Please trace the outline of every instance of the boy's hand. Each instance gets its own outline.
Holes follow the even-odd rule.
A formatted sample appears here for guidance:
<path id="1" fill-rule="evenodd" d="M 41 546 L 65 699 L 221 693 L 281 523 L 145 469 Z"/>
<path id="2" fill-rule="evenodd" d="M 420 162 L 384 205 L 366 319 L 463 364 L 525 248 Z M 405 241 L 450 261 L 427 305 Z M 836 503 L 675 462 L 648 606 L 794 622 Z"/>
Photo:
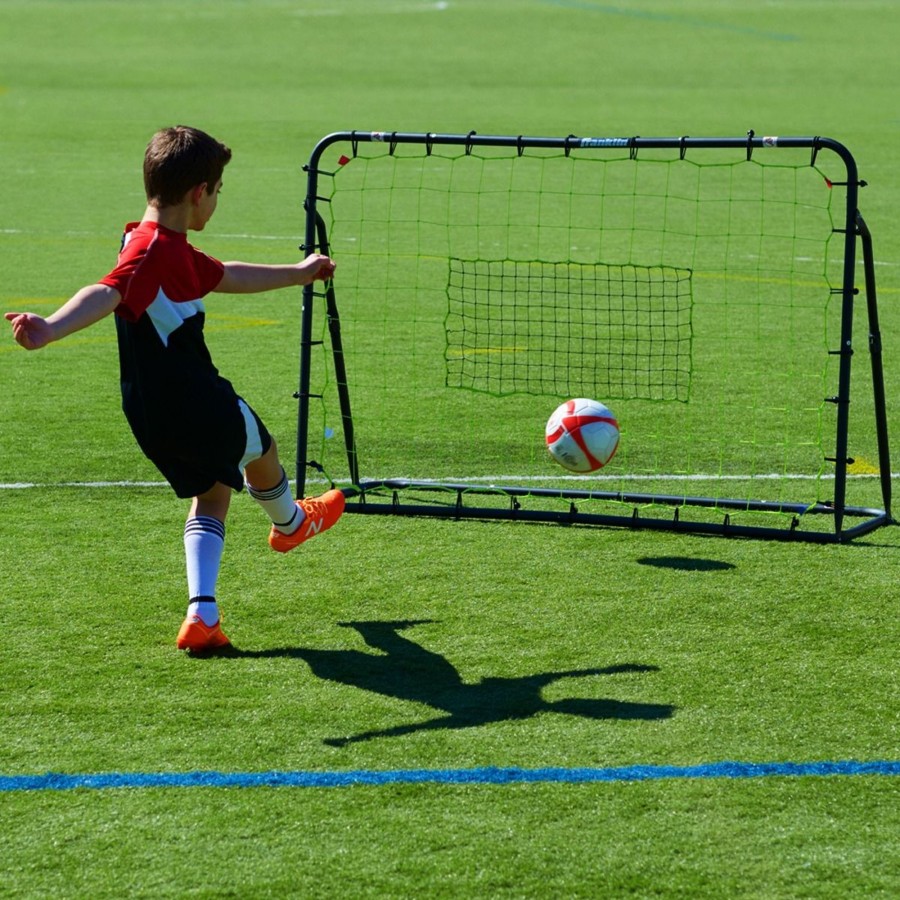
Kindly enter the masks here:
<path id="1" fill-rule="evenodd" d="M 327 256 L 315 253 L 310 255 L 298 265 L 298 269 L 304 272 L 310 281 L 320 280 L 325 281 L 332 278 L 337 264 Z"/>
<path id="2" fill-rule="evenodd" d="M 10 322 L 13 330 L 13 337 L 22 347 L 28 350 L 34 350 L 42 348 L 52 341 L 53 333 L 52 326 L 43 318 L 31 313 L 24 313 L 10 312 L 5 314 L 6 320 Z"/>

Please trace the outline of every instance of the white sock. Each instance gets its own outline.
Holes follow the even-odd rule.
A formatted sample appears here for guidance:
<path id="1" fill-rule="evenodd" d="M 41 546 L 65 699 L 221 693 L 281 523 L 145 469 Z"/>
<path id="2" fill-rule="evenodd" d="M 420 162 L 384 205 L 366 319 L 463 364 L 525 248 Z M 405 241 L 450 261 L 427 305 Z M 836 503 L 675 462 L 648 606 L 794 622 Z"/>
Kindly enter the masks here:
<path id="1" fill-rule="evenodd" d="M 248 492 L 253 499 L 262 507 L 272 522 L 275 529 L 285 534 L 291 534 L 299 528 L 305 517 L 303 509 L 296 504 L 286 475 L 282 468 L 282 479 L 275 487 L 267 490 L 259 489 L 247 484 Z"/>
<path id="2" fill-rule="evenodd" d="M 189 615 L 196 614 L 208 625 L 213 625 L 219 618 L 215 597 L 217 580 L 224 546 L 225 532 L 225 524 L 216 518 L 205 516 L 190 517 L 185 524 L 184 537 L 188 587 L 190 601 L 188 611 Z"/>
<path id="3" fill-rule="evenodd" d="M 187 616 L 198 616 L 208 626 L 214 626 L 219 620 L 219 613 L 216 600 L 209 598 L 198 598 L 188 603 Z"/>

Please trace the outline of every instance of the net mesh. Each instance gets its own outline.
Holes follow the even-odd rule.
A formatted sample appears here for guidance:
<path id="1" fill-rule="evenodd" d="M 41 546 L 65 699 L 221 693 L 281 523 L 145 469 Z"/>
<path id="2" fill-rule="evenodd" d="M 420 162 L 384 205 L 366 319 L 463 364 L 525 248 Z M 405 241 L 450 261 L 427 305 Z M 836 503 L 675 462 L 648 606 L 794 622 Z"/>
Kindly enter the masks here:
<path id="1" fill-rule="evenodd" d="M 691 271 L 672 267 L 449 259 L 447 343 L 447 385 L 502 395 L 520 392 L 553 396 L 564 394 L 618 399 L 687 400 L 690 383 L 691 316 Z"/>

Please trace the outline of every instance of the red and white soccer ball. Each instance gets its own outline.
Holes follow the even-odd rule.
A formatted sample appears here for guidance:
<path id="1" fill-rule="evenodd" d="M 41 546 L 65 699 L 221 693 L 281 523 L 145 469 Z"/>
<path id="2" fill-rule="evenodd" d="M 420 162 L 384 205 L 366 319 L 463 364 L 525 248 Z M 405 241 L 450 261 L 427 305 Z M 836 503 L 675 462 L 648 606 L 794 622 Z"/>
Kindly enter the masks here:
<path id="1" fill-rule="evenodd" d="M 545 431 L 547 448 L 554 459 L 568 470 L 579 473 L 589 473 L 599 470 L 611 460 L 617 450 L 620 436 L 618 423 L 614 415 L 604 404 L 591 399 L 579 398 L 569 400 L 559 406 L 549 418 Z"/>

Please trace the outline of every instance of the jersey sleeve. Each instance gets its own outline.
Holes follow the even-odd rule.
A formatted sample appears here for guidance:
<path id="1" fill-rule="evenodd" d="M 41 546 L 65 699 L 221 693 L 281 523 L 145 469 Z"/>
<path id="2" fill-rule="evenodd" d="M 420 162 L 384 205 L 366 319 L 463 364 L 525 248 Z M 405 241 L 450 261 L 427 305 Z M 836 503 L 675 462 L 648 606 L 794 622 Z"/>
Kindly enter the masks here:
<path id="1" fill-rule="evenodd" d="M 114 288 L 120 294 L 121 302 L 116 309 L 116 313 L 131 321 L 136 321 L 144 310 L 151 304 L 155 297 L 151 296 L 144 302 L 140 296 L 139 283 L 135 281 L 136 291 L 131 290 L 133 279 L 140 265 L 142 257 L 132 256 L 124 260 L 120 255 L 119 261 L 114 269 L 97 283 Z"/>
<path id="2" fill-rule="evenodd" d="M 224 274 L 224 265 L 222 261 L 199 250 L 189 245 L 194 261 L 193 267 L 198 277 L 202 297 L 212 292 L 219 286 Z"/>

